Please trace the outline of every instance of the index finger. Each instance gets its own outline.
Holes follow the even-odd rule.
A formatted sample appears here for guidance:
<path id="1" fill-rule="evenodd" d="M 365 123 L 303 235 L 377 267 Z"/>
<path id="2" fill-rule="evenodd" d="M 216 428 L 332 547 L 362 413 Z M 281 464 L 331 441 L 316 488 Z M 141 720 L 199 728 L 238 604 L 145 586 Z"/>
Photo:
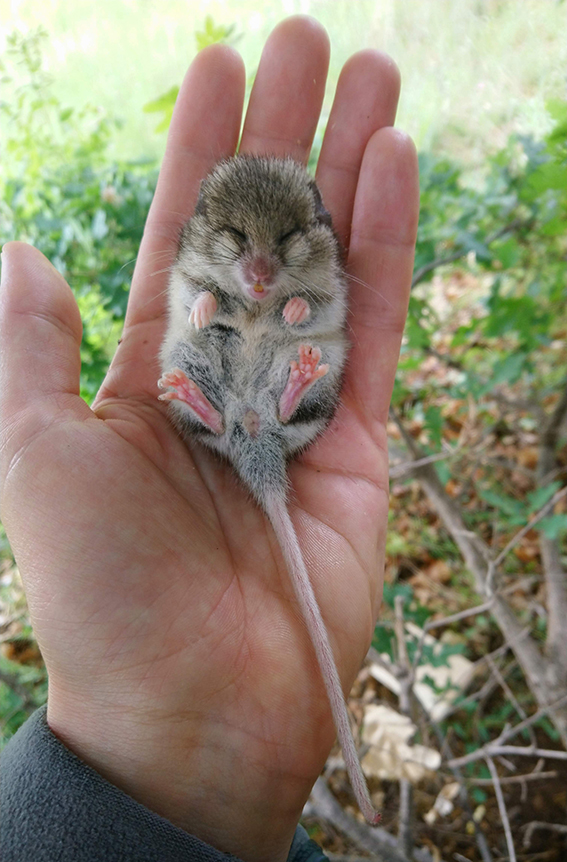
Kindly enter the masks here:
<path id="1" fill-rule="evenodd" d="M 147 219 L 134 276 L 126 320 L 126 327 L 163 312 L 164 297 L 156 298 L 155 303 L 148 303 L 167 282 L 167 273 L 161 278 L 152 278 L 152 273 L 166 265 L 161 258 L 156 264 L 156 256 L 162 251 L 174 255 L 180 230 L 192 213 L 198 194 L 200 181 L 221 158 L 229 156 L 235 152 L 241 123 L 245 86 L 245 73 L 243 61 L 236 51 L 225 45 L 215 44 L 201 51 L 193 61 L 185 77 L 176 102 L 155 194 Z"/>
<path id="2" fill-rule="evenodd" d="M 111 398 L 138 395 L 155 400 L 158 369 L 157 358 L 164 332 L 169 268 L 175 257 L 180 230 L 192 213 L 197 199 L 200 181 L 221 158 L 233 155 L 237 145 L 241 122 L 245 88 L 245 73 L 243 61 L 234 50 L 225 45 L 215 44 L 201 51 L 190 66 L 178 95 L 168 136 L 167 145 L 154 197 L 146 223 L 130 292 L 123 336 L 95 403 Z"/>

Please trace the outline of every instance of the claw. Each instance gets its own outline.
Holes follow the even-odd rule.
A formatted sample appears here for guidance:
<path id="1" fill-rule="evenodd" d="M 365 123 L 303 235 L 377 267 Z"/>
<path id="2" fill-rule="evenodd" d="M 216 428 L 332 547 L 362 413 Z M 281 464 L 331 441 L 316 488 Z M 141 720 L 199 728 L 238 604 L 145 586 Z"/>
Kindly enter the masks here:
<path id="1" fill-rule="evenodd" d="M 329 369 L 329 364 L 317 365 L 322 356 L 320 348 L 304 345 L 299 345 L 299 363 L 293 359 L 290 363 L 290 372 L 288 380 L 280 399 L 279 406 L 279 418 L 282 423 L 288 422 L 306 393 L 317 380 L 326 375 Z"/>
<path id="2" fill-rule="evenodd" d="M 177 400 L 187 405 L 203 424 L 215 433 L 221 435 L 224 431 L 224 425 L 222 416 L 213 406 L 194 381 L 187 377 L 181 369 L 175 369 L 164 374 L 158 381 L 158 387 L 170 390 L 159 395 L 158 400 L 169 401 Z"/>

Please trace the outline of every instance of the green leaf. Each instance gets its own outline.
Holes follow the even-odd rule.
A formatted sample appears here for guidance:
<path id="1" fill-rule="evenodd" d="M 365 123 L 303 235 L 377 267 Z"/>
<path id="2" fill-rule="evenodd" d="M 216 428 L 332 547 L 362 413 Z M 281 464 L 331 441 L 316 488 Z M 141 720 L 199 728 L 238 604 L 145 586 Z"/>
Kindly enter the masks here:
<path id="1" fill-rule="evenodd" d="M 429 432 L 431 443 L 436 447 L 440 447 L 442 438 L 442 433 L 444 422 L 440 408 L 435 406 L 431 406 L 425 409 L 425 426 Z"/>
<path id="2" fill-rule="evenodd" d="M 488 797 L 486 792 L 481 788 L 477 786 L 473 786 L 470 791 L 471 796 L 475 803 L 480 804 L 485 803 Z"/>
<path id="3" fill-rule="evenodd" d="M 563 513 L 557 513 L 544 518 L 536 525 L 536 529 L 544 533 L 547 538 L 551 540 L 556 540 L 566 533 L 567 529 L 567 514 Z"/>
<path id="4" fill-rule="evenodd" d="M 384 583 L 383 592 L 383 600 L 392 610 L 394 607 L 395 597 L 399 595 L 403 596 L 407 604 L 413 597 L 413 591 L 411 585 L 398 582 L 394 584 Z"/>
<path id="5" fill-rule="evenodd" d="M 393 646 L 395 637 L 393 630 L 380 625 L 377 625 L 375 629 L 372 641 L 372 644 L 377 651 L 389 655 L 392 660 L 394 659 L 394 651 Z"/>
<path id="6" fill-rule="evenodd" d="M 445 486 L 451 477 L 451 471 L 449 467 L 446 462 L 443 461 L 433 462 L 433 466 L 438 477 L 443 486 Z"/>
<path id="7" fill-rule="evenodd" d="M 527 361 L 527 354 L 519 352 L 517 353 L 512 353 L 503 359 L 496 362 L 492 369 L 492 377 L 487 387 L 487 391 L 503 383 L 515 383 L 520 377 Z"/>
<path id="8" fill-rule="evenodd" d="M 538 488 L 527 494 L 527 500 L 531 511 L 536 512 L 542 508 L 561 487 L 561 483 L 557 481 Z"/>
<path id="9" fill-rule="evenodd" d="M 225 43 L 230 44 L 238 40 L 233 37 L 235 29 L 235 25 L 216 25 L 211 15 L 206 15 L 203 29 L 196 31 L 195 35 L 197 50 L 199 51 L 208 46 L 217 43 Z"/>
<path id="10" fill-rule="evenodd" d="M 478 489 L 479 495 L 483 500 L 496 509 L 503 515 L 507 516 L 510 520 L 510 523 L 518 524 L 527 521 L 527 514 L 525 505 L 520 501 L 488 488 Z"/>
<path id="11" fill-rule="evenodd" d="M 500 261 L 504 269 L 509 269 L 515 266 L 519 262 L 521 248 L 519 243 L 515 237 L 509 237 L 506 241 L 493 246 L 491 246 L 494 258 Z"/>
<path id="12" fill-rule="evenodd" d="M 174 85 L 166 92 L 152 101 L 148 102 L 143 106 L 142 110 L 147 113 L 158 112 L 168 110 L 174 106 L 179 92 L 179 87 Z"/>
<path id="13" fill-rule="evenodd" d="M 145 113 L 151 113 L 162 112 L 164 115 L 161 121 L 155 128 L 155 132 L 161 132 L 168 129 L 171 121 L 174 108 L 179 91 L 178 85 L 173 85 L 168 91 L 164 93 L 156 99 L 145 104 L 142 109 Z"/>

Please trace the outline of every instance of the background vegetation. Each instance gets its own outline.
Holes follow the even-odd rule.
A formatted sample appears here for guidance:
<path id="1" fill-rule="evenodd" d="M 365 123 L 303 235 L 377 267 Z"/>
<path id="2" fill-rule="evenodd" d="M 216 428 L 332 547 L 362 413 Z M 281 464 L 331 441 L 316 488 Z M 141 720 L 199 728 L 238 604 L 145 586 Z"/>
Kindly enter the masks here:
<path id="1" fill-rule="evenodd" d="M 65 274 L 77 296 L 84 322 L 82 391 L 88 401 L 95 394 L 120 333 L 129 284 L 161 154 L 169 110 L 191 54 L 211 40 L 236 41 L 252 72 L 268 31 L 285 12 L 310 11 L 329 28 L 334 50 L 327 108 L 341 63 L 357 48 L 376 44 L 392 53 L 405 75 L 400 124 L 415 136 L 421 151 L 421 213 L 412 298 L 391 416 L 392 506 L 384 608 L 368 669 L 361 674 L 350 705 L 364 729 L 368 704 L 385 703 L 411 717 L 417 729 L 411 739 L 441 753 L 441 768 L 410 780 L 403 772 L 369 778 L 387 830 L 397 837 L 389 858 L 438 858 L 564 859 L 567 804 L 567 645 L 566 503 L 567 329 L 567 104 L 565 94 L 566 6 L 553 0 L 516 2 L 316 2 L 272 3 L 263 15 L 255 2 L 157 4 L 154 0 L 96 4 L 42 3 L 0 1 L 0 15 L 9 8 L 17 28 L 5 29 L 0 75 L 0 241 L 17 238 L 34 243 Z M 29 626 L 21 585 L 4 536 L 0 532 L 0 730 L 5 741 L 46 696 L 46 675 Z M 374 833 L 375 844 L 337 803 L 355 815 L 342 770 L 331 763 L 306 812 L 306 824 L 330 853 L 384 853 L 388 836 Z M 474 663 L 466 688 L 450 676 L 441 684 L 434 669 L 448 667 L 456 654 Z M 450 708 L 438 719 L 416 694 L 416 678 Z M 398 686 L 388 686 L 378 669 L 388 670 Z M 28 27 L 43 19 L 50 35 Z M 329 826 L 329 810 L 342 833 Z M 107 72 L 93 81 L 93 67 Z"/>

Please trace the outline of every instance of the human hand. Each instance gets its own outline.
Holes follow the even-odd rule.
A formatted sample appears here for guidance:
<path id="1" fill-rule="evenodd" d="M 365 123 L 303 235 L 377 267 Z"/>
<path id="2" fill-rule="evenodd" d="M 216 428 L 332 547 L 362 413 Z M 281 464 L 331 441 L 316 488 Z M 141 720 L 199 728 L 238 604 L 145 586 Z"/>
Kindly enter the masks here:
<path id="1" fill-rule="evenodd" d="M 165 326 L 166 265 L 173 259 L 180 227 L 192 213 L 201 179 L 219 158 L 233 154 L 238 141 L 245 84 L 243 63 L 232 49 L 216 44 L 197 55 L 181 88 L 170 129 L 167 150 L 136 266 L 122 341 L 92 410 L 79 398 L 80 318 L 70 288 L 38 251 L 18 242 L 4 248 L 0 300 L 0 478 L 2 518 L 24 580 L 32 621 L 49 673 L 48 722 L 55 733 L 88 764 L 143 804 L 214 846 L 248 860 L 285 860 L 303 804 L 333 742 L 334 730 L 319 670 L 276 541 L 266 519 L 226 468 L 201 448 L 188 449 L 171 427 L 164 405 L 157 400 L 158 352 Z M 391 129 L 400 85 L 394 64 L 383 56 L 366 50 L 351 58 L 342 71 L 319 162 L 316 178 L 339 235 L 349 250 L 352 346 L 341 406 L 328 432 L 289 468 L 293 492 L 290 510 L 329 632 L 345 692 L 350 686 L 368 647 L 380 601 L 388 496 L 388 465 L 385 425 L 407 305 L 417 221 L 418 191 L 415 151 L 409 139 Z M 240 151 L 292 156 L 306 162 L 321 108 L 329 55 L 327 36 L 314 20 L 295 16 L 278 25 L 266 44 L 246 115 Z"/>

